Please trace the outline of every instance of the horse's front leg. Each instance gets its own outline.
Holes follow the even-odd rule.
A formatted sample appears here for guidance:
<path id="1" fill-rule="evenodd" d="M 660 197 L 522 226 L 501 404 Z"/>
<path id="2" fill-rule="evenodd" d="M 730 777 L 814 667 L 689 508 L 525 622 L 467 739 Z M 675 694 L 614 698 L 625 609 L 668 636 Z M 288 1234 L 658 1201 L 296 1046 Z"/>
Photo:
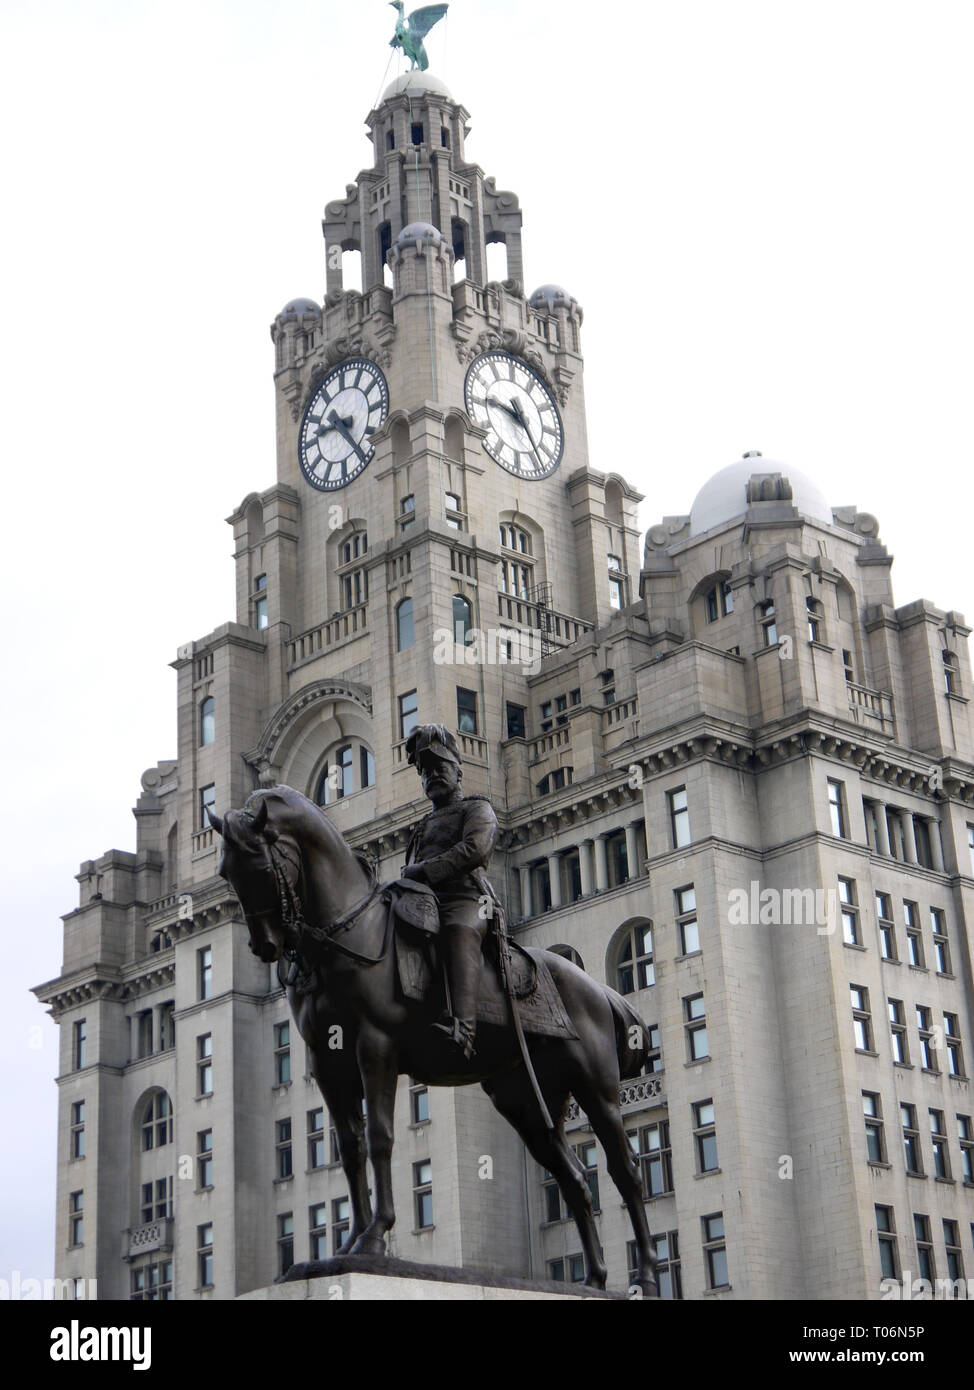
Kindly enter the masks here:
<path id="1" fill-rule="evenodd" d="M 360 1031 L 357 1049 L 358 1066 L 364 1089 L 367 1115 L 366 1124 L 368 1151 L 375 1178 L 374 1210 L 370 1224 L 354 1244 L 350 1253 L 357 1255 L 380 1255 L 386 1253 L 384 1237 L 396 1222 L 392 1186 L 392 1153 L 394 1137 L 394 1110 L 398 1073 L 397 1057 L 390 1038 L 372 1028 Z"/>
<path id="2" fill-rule="evenodd" d="M 334 1053 L 328 1054 L 328 1065 L 319 1067 L 317 1055 L 312 1051 L 313 1070 L 336 1132 L 340 1160 L 348 1183 L 351 1218 L 351 1226 L 347 1237 L 337 1255 L 347 1254 L 358 1239 L 366 1230 L 371 1220 L 372 1210 L 369 1196 L 365 1138 L 365 1126 L 362 1110 L 363 1089 L 356 1065 L 337 1068 Z"/>

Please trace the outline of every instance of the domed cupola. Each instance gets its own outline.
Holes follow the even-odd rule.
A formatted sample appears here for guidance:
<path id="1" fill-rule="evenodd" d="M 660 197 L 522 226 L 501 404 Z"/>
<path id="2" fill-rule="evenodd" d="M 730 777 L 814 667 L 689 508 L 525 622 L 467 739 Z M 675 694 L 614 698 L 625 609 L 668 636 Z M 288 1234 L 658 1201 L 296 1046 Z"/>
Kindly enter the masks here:
<path id="1" fill-rule="evenodd" d="M 763 504 L 777 504 L 777 508 L 791 509 L 795 513 L 829 525 L 833 524 L 832 510 L 818 486 L 801 471 L 791 466 L 764 459 L 758 451 L 745 453 L 741 459 L 713 475 L 698 492 L 690 512 L 690 536 L 698 536 L 745 515 L 750 510 Z"/>

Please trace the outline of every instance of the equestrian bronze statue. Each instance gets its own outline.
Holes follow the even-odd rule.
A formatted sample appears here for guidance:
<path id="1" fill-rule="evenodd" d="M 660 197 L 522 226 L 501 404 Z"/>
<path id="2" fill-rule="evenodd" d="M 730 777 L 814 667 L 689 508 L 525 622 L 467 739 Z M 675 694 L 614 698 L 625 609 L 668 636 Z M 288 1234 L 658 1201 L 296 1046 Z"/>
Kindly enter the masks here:
<path id="1" fill-rule="evenodd" d="M 434 807 L 412 836 L 402 880 L 382 886 L 367 863 L 355 854 L 324 812 L 300 793 L 285 786 L 254 792 L 243 809 L 209 817 L 223 844 L 219 871 L 237 893 L 249 931 L 251 949 L 263 962 L 275 962 L 337 1137 L 350 1195 L 351 1227 L 340 1254 L 385 1255 L 385 1236 L 395 1222 L 391 1175 L 394 1103 L 399 1074 L 435 1087 L 480 1084 L 502 1116 L 517 1130 L 535 1160 L 553 1175 L 581 1235 L 587 1284 L 604 1289 L 607 1276 L 585 1171 L 566 1140 L 563 1120 L 573 1095 L 605 1150 L 609 1173 L 629 1211 L 639 1256 L 635 1284 L 644 1297 L 657 1297 L 656 1256 L 648 1227 L 639 1172 L 623 1127 L 619 1102 L 620 1081 L 641 1075 L 648 1056 L 648 1029 L 623 998 L 556 953 L 519 947 L 507 938 L 494 894 L 484 874 L 497 836 L 497 821 L 487 798 L 461 796 L 461 764 L 453 736 L 439 726 L 421 726 L 409 739 L 407 752 Z M 366 1153 L 374 1171 L 375 1205 L 370 1201 Z"/>

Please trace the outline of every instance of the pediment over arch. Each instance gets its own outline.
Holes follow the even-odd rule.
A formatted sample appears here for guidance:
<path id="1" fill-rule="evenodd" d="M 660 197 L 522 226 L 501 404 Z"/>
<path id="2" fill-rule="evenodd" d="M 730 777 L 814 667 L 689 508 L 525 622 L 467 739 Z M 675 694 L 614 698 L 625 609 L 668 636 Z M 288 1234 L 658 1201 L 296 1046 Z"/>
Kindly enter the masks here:
<path id="1" fill-rule="evenodd" d="M 325 747 L 340 738 L 355 737 L 371 743 L 372 719 L 372 687 L 342 679 L 324 679 L 305 686 L 282 703 L 268 722 L 257 745 L 244 755 L 245 761 L 257 771 L 262 785 L 269 785 L 268 778 L 295 786 L 293 778 L 296 772 L 300 783 L 305 780 L 304 763 L 312 764 Z"/>

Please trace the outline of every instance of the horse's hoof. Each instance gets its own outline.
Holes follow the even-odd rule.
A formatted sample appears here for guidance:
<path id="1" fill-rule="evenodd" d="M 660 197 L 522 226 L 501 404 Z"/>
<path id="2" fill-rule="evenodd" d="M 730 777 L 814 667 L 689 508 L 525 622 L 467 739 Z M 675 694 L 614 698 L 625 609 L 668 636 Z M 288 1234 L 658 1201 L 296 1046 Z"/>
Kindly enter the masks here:
<path id="1" fill-rule="evenodd" d="M 606 1287 L 607 1277 L 607 1271 L 603 1270 L 601 1274 L 593 1272 L 588 1275 L 585 1281 L 585 1285 L 596 1289 L 604 1291 Z"/>
<path id="2" fill-rule="evenodd" d="M 363 1235 L 354 1242 L 348 1254 L 353 1255 L 361 1255 L 382 1256 L 386 1255 L 386 1245 L 383 1237 Z"/>

